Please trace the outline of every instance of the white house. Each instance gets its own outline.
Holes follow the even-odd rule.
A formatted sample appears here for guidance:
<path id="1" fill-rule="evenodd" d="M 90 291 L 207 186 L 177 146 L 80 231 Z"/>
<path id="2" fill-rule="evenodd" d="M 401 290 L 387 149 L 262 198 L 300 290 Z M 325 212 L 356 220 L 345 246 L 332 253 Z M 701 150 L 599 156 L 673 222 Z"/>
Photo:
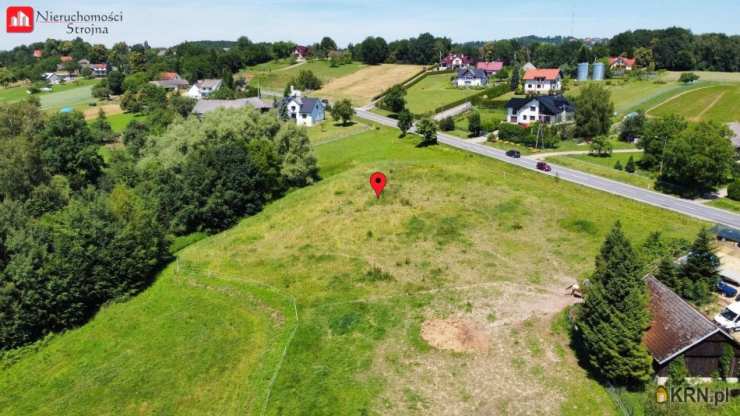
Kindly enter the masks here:
<path id="1" fill-rule="evenodd" d="M 547 124 L 567 123 L 575 121 L 575 107 L 563 96 L 558 95 L 556 96 L 539 96 L 528 98 L 513 98 L 506 104 L 507 114 L 507 122 L 518 124 L 530 124 L 536 122 Z"/>
<path id="2" fill-rule="evenodd" d="M 70 82 L 75 80 L 76 78 L 74 74 L 67 71 L 58 71 L 56 72 L 48 72 L 43 75 L 43 79 L 48 83 L 52 85 L 57 85 L 64 82 Z"/>
<path id="3" fill-rule="evenodd" d="M 562 80 L 560 70 L 556 68 L 552 69 L 531 69 L 526 72 L 523 78 L 524 84 L 524 90 L 525 94 L 534 94 L 538 95 L 543 94 L 550 94 L 560 92 L 562 88 Z"/>
<path id="4" fill-rule="evenodd" d="M 297 125 L 310 127 L 324 120 L 325 118 L 326 105 L 320 99 L 316 98 L 303 97 L 300 91 L 294 90 L 291 86 L 291 96 L 284 98 L 283 104 L 286 108 L 287 113 L 289 117 L 295 120 Z"/>
<path id="5" fill-rule="evenodd" d="M 205 80 L 200 80 L 193 84 L 187 94 L 190 98 L 199 99 L 207 97 L 216 91 L 221 87 L 222 83 L 222 79 L 203 79 Z"/>
<path id="6" fill-rule="evenodd" d="M 454 81 L 455 85 L 460 88 L 471 87 L 480 87 L 486 85 L 488 82 L 488 77 L 484 70 L 475 68 L 466 67 L 458 70 L 457 76 Z"/>
<path id="7" fill-rule="evenodd" d="M 469 57 L 463 54 L 455 54 L 451 53 L 441 60 L 439 68 L 440 70 L 444 70 L 461 68 L 466 67 L 470 65 L 471 61 Z"/>

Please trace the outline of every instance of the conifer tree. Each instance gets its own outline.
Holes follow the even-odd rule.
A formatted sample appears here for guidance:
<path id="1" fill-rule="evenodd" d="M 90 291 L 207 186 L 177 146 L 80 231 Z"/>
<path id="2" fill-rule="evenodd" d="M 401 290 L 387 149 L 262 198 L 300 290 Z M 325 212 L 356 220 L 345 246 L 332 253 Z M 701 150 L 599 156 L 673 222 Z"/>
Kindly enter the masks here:
<path id="1" fill-rule="evenodd" d="M 706 304 L 710 299 L 712 289 L 718 282 L 720 278 L 719 271 L 720 262 L 718 257 L 714 253 L 711 236 L 706 229 L 702 229 L 693 243 L 684 265 L 681 271 L 683 281 L 682 285 L 684 289 L 681 293 L 683 297 L 697 304 Z"/>
<path id="2" fill-rule="evenodd" d="M 636 169 L 635 163 L 633 158 L 634 157 L 630 156 L 625 166 L 625 171 L 629 173 L 634 173 Z"/>
<path id="3" fill-rule="evenodd" d="M 623 233 L 618 221 L 607 237 L 596 260 L 596 268 L 585 296 L 585 300 L 579 318 L 579 328 L 582 332 L 583 345 L 589 362 L 600 376 L 619 385 L 628 385 L 641 384 L 648 381 L 651 373 L 651 358 L 641 340 L 650 320 L 647 305 L 648 300 L 646 285 L 642 275 L 642 268 L 637 254 Z"/>
<path id="4" fill-rule="evenodd" d="M 678 270 L 672 259 L 668 256 L 664 256 L 660 262 L 655 277 L 663 283 L 678 293 L 682 293 L 682 282 L 678 275 Z"/>

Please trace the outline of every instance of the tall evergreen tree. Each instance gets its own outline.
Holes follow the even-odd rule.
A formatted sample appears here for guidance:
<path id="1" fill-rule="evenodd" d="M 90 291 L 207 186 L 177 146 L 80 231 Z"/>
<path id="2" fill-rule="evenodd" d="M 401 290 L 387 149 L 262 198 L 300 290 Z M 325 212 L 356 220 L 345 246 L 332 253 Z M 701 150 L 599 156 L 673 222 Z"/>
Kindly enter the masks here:
<path id="1" fill-rule="evenodd" d="M 640 384 L 648 381 L 651 371 L 651 358 L 641 340 L 650 320 L 647 305 L 648 300 L 646 287 L 642 274 L 642 266 L 635 251 L 621 229 L 621 225 L 618 221 L 608 235 L 596 260 L 596 268 L 585 296 L 585 300 L 579 318 L 579 327 L 582 332 L 583 345 L 589 362 L 600 376 L 619 385 L 629 385 Z"/>
<path id="2" fill-rule="evenodd" d="M 716 285 L 720 278 L 719 271 L 720 262 L 718 257 L 714 253 L 711 236 L 706 229 L 701 229 L 691 247 L 689 254 L 681 271 L 683 281 L 682 285 L 684 289 L 681 293 L 683 297 L 698 304 L 704 304 L 709 302 L 712 288 Z"/>
<path id="3" fill-rule="evenodd" d="M 678 270 L 670 256 L 664 256 L 661 260 L 655 275 L 656 278 L 678 293 L 682 293 L 682 282 L 678 275 Z"/>

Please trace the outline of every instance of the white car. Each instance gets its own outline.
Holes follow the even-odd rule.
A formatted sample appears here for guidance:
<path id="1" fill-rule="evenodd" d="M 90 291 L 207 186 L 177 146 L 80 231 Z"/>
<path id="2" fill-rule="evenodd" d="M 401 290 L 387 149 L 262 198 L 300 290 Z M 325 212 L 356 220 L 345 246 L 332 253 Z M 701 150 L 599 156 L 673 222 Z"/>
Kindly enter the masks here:
<path id="1" fill-rule="evenodd" d="M 724 309 L 718 314 L 714 317 L 714 321 L 720 325 L 723 328 L 731 332 L 736 331 L 740 331 L 740 302 L 735 302 Z"/>

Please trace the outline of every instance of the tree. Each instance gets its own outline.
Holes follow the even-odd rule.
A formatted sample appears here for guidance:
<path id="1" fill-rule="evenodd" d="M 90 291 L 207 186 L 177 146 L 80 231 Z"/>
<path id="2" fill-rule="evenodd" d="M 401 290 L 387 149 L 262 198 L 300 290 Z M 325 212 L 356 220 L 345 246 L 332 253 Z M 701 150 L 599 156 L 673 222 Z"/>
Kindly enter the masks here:
<path id="1" fill-rule="evenodd" d="M 401 131 L 401 137 L 405 137 L 408 131 L 413 125 L 413 114 L 408 111 L 407 109 L 403 109 L 398 115 L 398 127 Z"/>
<path id="2" fill-rule="evenodd" d="M 321 88 L 322 84 L 321 80 L 310 70 L 301 70 L 298 74 L 289 84 L 300 90 L 317 90 Z"/>
<path id="3" fill-rule="evenodd" d="M 618 160 L 617 160 L 614 166 L 614 169 L 619 170 L 623 170 L 623 167 L 620 161 Z"/>
<path id="4" fill-rule="evenodd" d="M 739 179 L 735 179 L 732 183 L 730 183 L 727 189 L 727 197 L 735 201 L 740 201 L 740 181 Z"/>
<path id="5" fill-rule="evenodd" d="M 234 88 L 234 81 L 233 74 L 229 68 L 224 68 L 224 69 L 222 73 L 222 86 L 228 87 L 228 88 L 233 90 Z"/>
<path id="6" fill-rule="evenodd" d="M 677 293 L 683 293 L 682 281 L 678 275 L 679 270 L 673 260 L 670 256 L 663 256 L 661 259 L 656 272 L 655 277 L 667 286 L 669 287 Z"/>
<path id="7" fill-rule="evenodd" d="M 320 43 L 320 48 L 324 55 L 326 56 L 329 52 L 337 50 L 337 46 L 335 42 L 332 38 L 328 37 L 323 37 Z"/>
<path id="8" fill-rule="evenodd" d="M 686 364 L 684 355 L 682 354 L 674 359 L 669 365 L 668 373 L 669 373 L 668 381 L 668 385 L 673 387 L 684 386 L 687 384 L 686 378 L 690 376 Z"/>
<path id="9" fill-rule="evenodd" d="M 468 116 L 468 130 L 473 137 L 477 137 L 481 135 L 481 131 L 482 129 L 480 113 L 475 110 L 470 112 Z"/>
<path id="10" fill-rule="evenodd" d="M 50 174 L 61 174 L 67 176 L 73 189 L 78 190 L 90 184 L 94 184 L 102 174 L 103 161 L 97 152 L 98 144 L 89 129 L 82 114 L 78 112 L 70 112 L 68 113 L 57 113 L 50 117 L 44 129 L 41 133 L 42 137 L 41 147 L 42 151 L 42 158 Z"/>
<path id="11" fill-rule="evenodd" d="M 98 143 L 103 143 L 111 141 L 113 138 L 114 134 L 111 126 L 107 119 L 106 114 L 101 107 L 98 112 L 97 118 L 90 125 L 90 130 L 92 135 Z"/>
<path id="12" fill-rule="evenodd" d="M 683 131 L 674 139 L 667 144 L 664 153 L 664 164 L 662 172 L 658 179 L 658 184 L 667 189 L 689 196 L 698 195 L 715 190 L 720 185 L 726 182 L 734 164 L 734 149 L 729 139 L 730 133 L 728 127 L 713 122 L 696 124 Z"/>
<path id="13" fill-rule="evenodd" d="M 642 275 L 642 266 L 636 253 L 617 222 L 608 235 L 596 259 L 596 267 L 585 295 L 585 299 L 578 317 L 578 327 L 581 331 L 581 340 L 588 361 L 593 369 L 603 378 L 619 385 L 628 385 L 641 384 L 648 381 L 651 373 L 652 359 L 642 342 L 644 333 L 650 322 L 646 284 Z"/>
<path id="14" fill-rule="evenodd" d="M 126 147 L 126 150 L 137 160 L 141 155 L 141 150 L 145 145 L 149 130 L 147 124 L 137 120 L 131 120 L 123 132 L 123 142 Z"/>
<path id="15" fill-rule="evenodd" d="M 521 75 L 521 69 L 519 65 L 518 64 L 514 64 L 511 75 L 510 86 L 512 91 L 516 91 L 518 89 L 520 81 Z"/>
<path id="16" fill-rule="evenodd" d="M 601 135 L 607 134 L 611 125 L 611 118 L 614 111 L 614 107 L 611 98 L 610 92 L 605 88 L 599 84 L 593 83 L 584 87 L 580 95 L 575 99 L 576 113 L 576 136 L 590 138 Z"/>
<path id="17" fill-rule="evenodd" d="M 634 156 L 630 156 L 625 166 L 625 171 L 629 173 L 634 173 L 636 169 L 635 164 L 633 157 Z"/>
<path id="18" fill-rule="evenodd" d="M 647 170 L 654 170 L 662 166 L 665 147 L 684 130 L 687 128 L 688 124 L 685 119 L 677 115 L 671 115 L 666 117 L 648 120 L 644 124 L 642 136 L 636 146 L 644 150 L 640 163 L 643 168 Z"/>
<path id="19" fill-rule="evenodd" d="M 719 269 L 720 265 L 719 259 L 714 252 L 711 235 L 704 227 L 698 234 L 690 249 L 689 253 L 681 270 L 682 286 L 681 296 L 695 303 L 700 305 L 708 303 L 711 297 L 711 292 L 720 279 Z"/>
<path id="20" fill-rule="evenodd" d="M 608 136 L 600 135 L 593 138 L 590 145 L 590 152 L 596 156 L 605 157 L 612 155 L 613 146 Z"/>
<path id="21" fill-rule="evenodd" d="M 436 123 L 429 118 L 425 117 L 420 120 L 416 123 L 416 130 L 418 134 L 422 136 L 422 141 L 418 146 L 423 147 L 437 144 L 437 127 Z"/>
<path id="22" fill-rule="evenodd" d="M 634 57 L 636 61 L 636 65 L 652 72 L 655 68 L 655 59 L 651 48 L 641 47 L 634 50 Z"/>
<path id="23" fill-rule="evenodd" d="M 113 70 L 108 74 L 107 79 L 107 85 L 113 95 L 121 95 L 124 91 L 124 76 L 121 72 L 117 70 Z"/>
<path id="24" fill-rule="evenodd" d="M 700 78 L 699 76 L 691 72 L 685 72 L 687 73 L 682 73 L 680 76 L 679 81 L 685 84 L 692 83 L 696 81 Z"/>
<path id="25" fill-rule="evenodd" d="M 351 121 L 353 116 L 355 113 L 354 109 L 350 100 L 346 99 L 342 99 L 337 102 L 332 106 L 330 111 L 332 116 L 336 120 L 341 120 L 343 125 L 347 125 Z"/>
<path id="26" fill-rule="evenodd" d="M 305 129 L 298 128 L 295 124 L 289 123 L 276 134 L 273 141 L 277 150 L 278 156 L 282 161 L 280 170 L 282 177 L 283 183 L 289 187 L 300 187 L 312 184 L 319 179 L 319 170 L 316 157 L 313 153 L 310 141 Z"/>
<path id="27" fill-rule="evenodd" d="M 405 108 L 406 104 L 405 96 L 407 92 L 399 83 L 390 88 L 381 101 L 381 107 L 390 111 L 394 113 L 399 113 Z"/>
<path id="28" fill-rule="evenodd" d="M 362 61 L 367 64 L 373 65 L 383 63 L 387 59 L 389 51 L 388 50 L 388 46 L 385 40 L 381 37 L 373 37 L 371 36 L 367 38 L 359 45 Z"/>
<path id="29" fill-rule="evenodd" d="M 439 127 L 441 131 L 451 131 L 455 129 L 455 123 L 453 118 L 451 117 L 446 117 L 439 121 Z"/>
<path id="30" fill-rule="evenodd" d="M 719 364 L 719 370 L 720 376 L 723 380 L 727 381 L 727 378 L 732 377 L 733 369 L 732 363 L 735 357 L 735 350 L 731 344 L 724 343 L 722 347 L 722 353 L 720 357 Z"/>
<path id="31" fill-rule="evenodd" d="M 184 96 L 172 96 L 169 101 L 169 104 L 176 113 L 183 117 L 189 116 L 193 109 L 196 103 L 196 100 L 192 98 Z"/>
<path id="32" fill-rule="evenodd" d="M 641 137 L 646 119 L 645 114 L 643 110 L 639 110 L 634 114 L 629 115 L 622 121 L 620 131 L 620 139 L 631 142 L 636 138 Z"/>

